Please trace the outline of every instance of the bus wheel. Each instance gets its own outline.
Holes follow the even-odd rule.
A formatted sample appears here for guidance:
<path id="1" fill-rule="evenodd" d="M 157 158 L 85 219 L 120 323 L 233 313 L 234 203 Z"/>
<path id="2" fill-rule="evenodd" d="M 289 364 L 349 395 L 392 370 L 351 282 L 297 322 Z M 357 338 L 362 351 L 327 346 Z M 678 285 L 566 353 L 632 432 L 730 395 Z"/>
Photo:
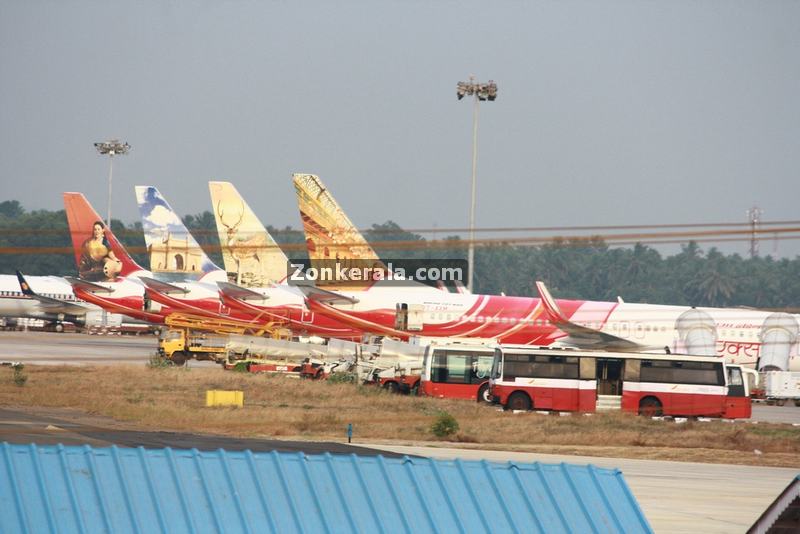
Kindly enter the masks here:
<path id="1" fill-rule="evenodd" d="M 776 401 L 776 405 L 779 406 L 784 406 L 786 403 L 786 399 L 777 399 Z"/>
<path id="2" fill-rule="evenodd" d="M 384 387 L 389 393 L 394 394 L 398 394 L 399 392 L 399 387 L 397 383 L 398 382 L 390 381 L 384 384 Z"/>
<path id="3" fill-rule="evenodd" d="M 800 399 L 795 399 L 794 401 L 794 405 L 797 407 L 800 407 Z"/>
<path id="4" fill-rule="evenodd" d="M 172 354 L 170 359 L 175 366 L 183 366 L 185 363 L 187 358 L 185 352 L 181 351 L 177 351 Z"/>
<path id="5" fill-rule="evenodd" d="M 661 416 L 663 413 L 662 405 L 658 399 L 651 397 L 646 397 L 640 401 L 639 408 L 639 415 L 648 417 Z"/>
<path id="6" fill-rule="evenodd" d="M 511 394 L 508 400 L 507 404 L 507 408 L 513 410 L 518 410 L 527 411 L 531 410 L 532 406 L 531 399 L 526 393 L 517 391 Z"/>
<path id="7" fill-rule="evenodd" d="M 488 383 L 484 383 L 479 389 L 477 395 L 477 403 L 486 403 L 490 404 L 493 402 L 493 398 L 489 392 L 489 387 Z"/>

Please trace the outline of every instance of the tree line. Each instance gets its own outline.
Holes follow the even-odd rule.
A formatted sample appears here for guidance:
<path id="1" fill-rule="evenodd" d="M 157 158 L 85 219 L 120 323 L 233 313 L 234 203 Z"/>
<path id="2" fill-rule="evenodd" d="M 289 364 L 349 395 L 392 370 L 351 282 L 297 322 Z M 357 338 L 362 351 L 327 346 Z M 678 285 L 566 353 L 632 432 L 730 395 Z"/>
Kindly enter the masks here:
<path id="1" fill-rule="evenodd" d="M 643 243 L 624 248 L 610 247 L 599 238 L 590 240 L 561 240 L 538 246 L 518 246 L 500 245 L 476 248 L 475 291 L 479 293 L 536 296 L 534 281 L 543 280 L 556 297 L 607 301 L 622 297 L 625 301 L 698 306 L 746 306 L 762 308 L 793 309 L 800 303 L 800 257 L 775 259 L 770 256 L 744 258 L 737 254 L 724 254 L 713 247 L 704 249 L 692 241 L 684 245 L 680 253 L 665 256 Z M 18 201 L 0 201 L 0 247 L 33 247 L 45 249 L 72 249 L 64 210 L 25 210 Z M 364 234 L 368 241 L 376 244 L 376 250 L 382 258 L 462 259 L 467 257 L 466 245 L 456 236 L 444 237 L 453 245 L 446 248 L 428 246 L 428 241 L 421 235 L 405 231 L 391 220 L 381 224 L 375 224 Z M 75 275 L 73 254 L 48 252 L 39 254 L 0 254 L 0 273 L 11 274 L 17 269 L 31 275 Z M 216 264 L 223 265 L 213 212 L 205 211 L 182 219 L 191 231 L 199 230 L 195 237 Z M 140 221 L 129 225 L 114 218 L 111 228 L 125 246 L 145 250 Z M 304 241 L 302 231 L 288 227 L 280 229 L 267 227 L 279 244 L 298 244 Z M 418 247 L 397 249 L 391 246 L 391 241 L 418 242 Z M 132 256 L 144 266 L 148 266 L 146 254 L 140 252 Z M 289 257 L 303 256 L 293 251 Z"/>

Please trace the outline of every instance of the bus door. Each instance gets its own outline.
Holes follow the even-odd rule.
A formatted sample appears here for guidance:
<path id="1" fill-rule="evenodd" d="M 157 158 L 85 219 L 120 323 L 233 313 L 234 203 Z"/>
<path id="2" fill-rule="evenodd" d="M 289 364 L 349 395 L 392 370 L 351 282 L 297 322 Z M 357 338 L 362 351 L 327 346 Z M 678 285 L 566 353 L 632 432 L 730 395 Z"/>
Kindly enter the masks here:
<path id="1" fill-rule="evenodd" d="M 737 366 L 725 366 L 727 377 L 727 394 L 725 402 L 725 410 L 724 417 L 729 418 L 749 418 L 751 415 L 751 401 L 749 396 L 748 385 L 743 377 L 741 367 Z"/>
<path id="2" fill-rule="evenodd" d="M 622 396 L 622 371 L 623 363 L 621 359 L 597 358 L 596 368 L 597 370 L 597 395 L 605 395 Z"/>

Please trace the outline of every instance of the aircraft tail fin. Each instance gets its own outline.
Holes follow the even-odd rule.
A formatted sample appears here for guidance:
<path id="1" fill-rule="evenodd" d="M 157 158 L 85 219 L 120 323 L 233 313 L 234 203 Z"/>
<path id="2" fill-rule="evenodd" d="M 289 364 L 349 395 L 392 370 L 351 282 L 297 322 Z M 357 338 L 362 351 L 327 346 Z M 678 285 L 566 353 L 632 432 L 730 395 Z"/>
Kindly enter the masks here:
<path id="1" fill-rule="evenodd" d="M 79 278 L 90 281 L 114 281 L 118 276 L 126 277 L 134 273 L 146 271 L 137 264 L 92 207 L 82 193 L 64 192 L 63 197 Z"/>
<path id="2" fill-rule="evenodd" d="M 198 280 L 213 282 L 227 280 L 227 275 L 210 259 L 191 234 L 180 218 L 173 210 L 158 190 L 152 186 L 136 186 L 135 189 L 152 271 L 158 279 L 167 281 Z"/>
<path id="3" fill-rule="evenodd" d="M 210 181 L 209 188 L 225 267 L 229 281 L 243 287 L 265 287 L 279 283 L 286 279 L 288 259 L 235 187 L 230 182 Z"/>
<path id="4" fill-rule="evenodd" d="M 293 181 L 296 189 L 300 213 L 305 233 L 307 248 L 311 266 L 320 269 L 326 261 L 351 262 L 363 262 L 375 268 L 386 268 L 370 245 L 347 216 L 322 182 L 318 176 L 307 174 L 293 174 Z M 370 284 L 355 289 L 366 289 Z M 330 287 L 337 284 L 325 284 Z M 349 288 L 354 289 L 350 283 Z"/>
<path id="5" fill-rule="evenodd" d="M 21 271 L 16 270 L 16 275 L 22 294 L 28 296 L 34 296 L 35 293 L 30 287 Z"/>

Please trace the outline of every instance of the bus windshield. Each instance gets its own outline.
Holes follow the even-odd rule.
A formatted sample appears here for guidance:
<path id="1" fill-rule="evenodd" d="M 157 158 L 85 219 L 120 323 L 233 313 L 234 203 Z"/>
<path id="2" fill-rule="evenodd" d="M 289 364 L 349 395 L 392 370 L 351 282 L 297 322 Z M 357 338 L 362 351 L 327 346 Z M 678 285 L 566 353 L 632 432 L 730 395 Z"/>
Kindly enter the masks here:
<path id="1" fill-rule="evenodd" d="M 502 351 L 499 349 L 495 349 L 490 376 L 491 379 L 500 379 L 501 373 Z"/>

